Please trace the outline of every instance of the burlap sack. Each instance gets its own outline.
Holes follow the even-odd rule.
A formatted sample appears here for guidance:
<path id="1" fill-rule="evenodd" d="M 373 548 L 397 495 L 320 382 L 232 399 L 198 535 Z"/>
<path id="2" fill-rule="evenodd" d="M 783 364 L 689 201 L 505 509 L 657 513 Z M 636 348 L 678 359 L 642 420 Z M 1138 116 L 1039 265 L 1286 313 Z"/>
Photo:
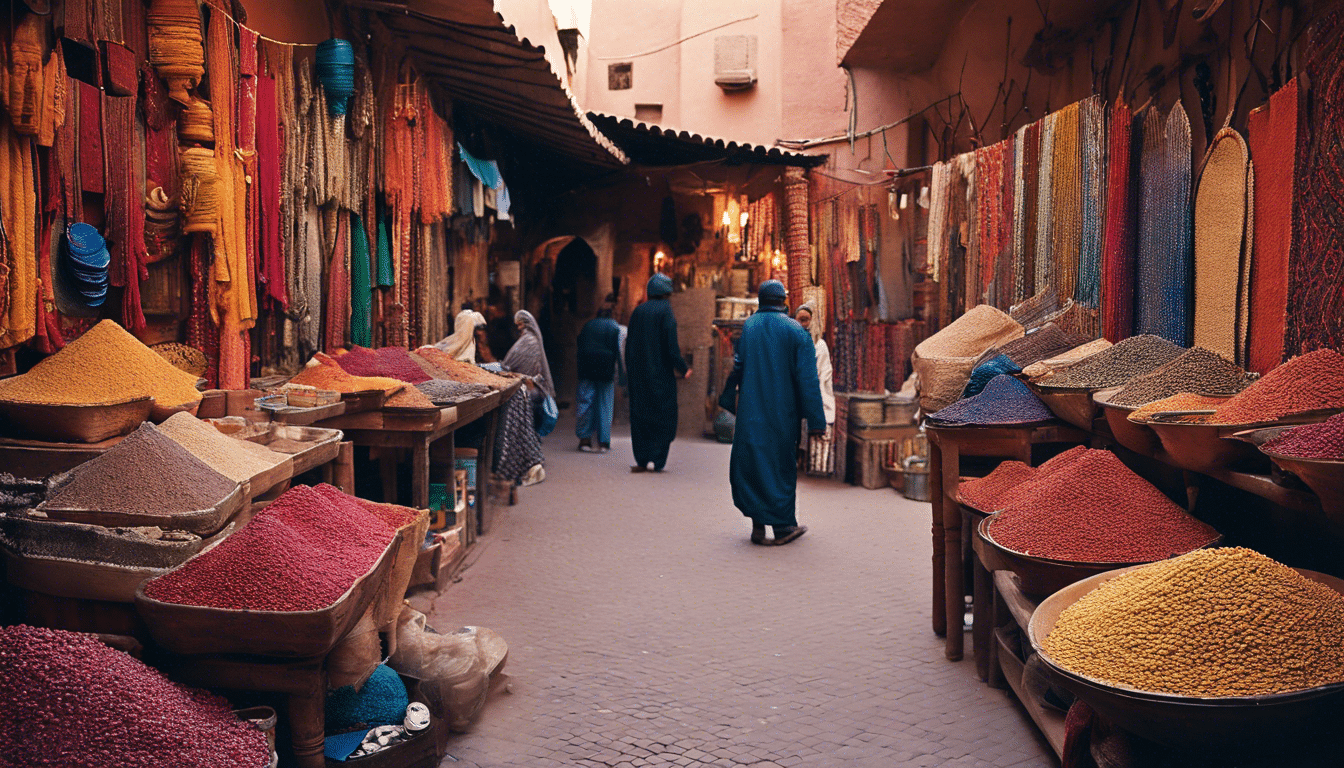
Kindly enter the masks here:
<path id="1" fill-rule="evenodd" d="M 1077 347 L 1057 357 L 1032 364 L 1023 369 L 1023 374 L 1035 381 L 1040 381 L 1047 378 L 1054 373 L 1066 369 L 1070 366 L 1084 359 L 1100 352 L 1113 345 L 1107 339 L 1098 339 Z"/>
<path id="2" fill-rule="evenodd" d="M 932 413 L 957 401 L 980 355 L 986 350 L 1023 336 L 1024 328 L 1004 312 L 987 305 L 977 305 L 948 326 L 918 344 L 912 357 L 913 369 L 918 376 L 921 409 L 926 413 Z"/>

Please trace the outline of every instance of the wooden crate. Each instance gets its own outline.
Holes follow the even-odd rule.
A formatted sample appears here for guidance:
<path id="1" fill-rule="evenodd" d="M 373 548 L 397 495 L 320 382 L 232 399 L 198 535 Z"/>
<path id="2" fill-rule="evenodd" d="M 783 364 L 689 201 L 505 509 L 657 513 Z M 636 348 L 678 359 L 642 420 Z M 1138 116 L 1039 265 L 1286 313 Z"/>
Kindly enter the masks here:
<path id="1" fill-rule="evenodd" d="M 869 440 L 851 434 L 849 438 L 850 455 L 853 463 L 852 468 L 853 483 L 868 489 L 884 488 L 889 486 L 885 470 L 892 457 L 899 451 L 900 440 Z"/>

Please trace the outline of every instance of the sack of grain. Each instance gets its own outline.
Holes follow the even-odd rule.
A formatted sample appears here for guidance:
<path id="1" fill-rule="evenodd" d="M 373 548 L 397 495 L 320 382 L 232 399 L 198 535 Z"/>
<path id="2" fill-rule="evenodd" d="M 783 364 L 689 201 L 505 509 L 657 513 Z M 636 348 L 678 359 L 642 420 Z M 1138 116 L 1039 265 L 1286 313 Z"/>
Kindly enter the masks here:
<path id="1" fill-rule="evenodd" d="M 957 401 L 980 355 L 986 350 L 1023 336 L 1023 327 L 1004 312 L 987 305 L 977 305 L 949 325 L 916 346 L 912 359 L 914 370 L 918 376 L 921 408 L 927 413 L 935 412 Z"/>

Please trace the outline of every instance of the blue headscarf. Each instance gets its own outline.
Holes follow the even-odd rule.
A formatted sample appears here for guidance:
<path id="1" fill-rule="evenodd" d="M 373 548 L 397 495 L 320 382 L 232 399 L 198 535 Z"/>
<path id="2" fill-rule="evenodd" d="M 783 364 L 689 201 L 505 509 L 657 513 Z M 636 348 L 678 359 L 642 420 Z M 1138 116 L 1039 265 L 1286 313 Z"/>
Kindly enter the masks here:
<path id="1" fill-rule="evenodd" d="M 656 298 L 666 296 L 670 296 L 673 290 L 673 285 L 671 279 L 662 273 L 655 273 L 649 280 L 647 286 L 646 291 L 649 298 Z"/>

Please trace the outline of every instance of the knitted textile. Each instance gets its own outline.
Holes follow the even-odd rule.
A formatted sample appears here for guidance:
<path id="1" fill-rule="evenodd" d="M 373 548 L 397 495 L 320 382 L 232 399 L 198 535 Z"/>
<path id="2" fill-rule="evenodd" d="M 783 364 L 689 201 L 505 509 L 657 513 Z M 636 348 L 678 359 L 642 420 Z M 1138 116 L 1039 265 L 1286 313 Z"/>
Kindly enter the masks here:
<path id="1" fill-rule="evenodd" d="M 1130 335 L 1133 327 L 1135 272 L 1135 243 L 1134 196 L 1132 166 L 1135 155 L 1132 151 L 1134 118 L 1127 105 L 1118 102 L 1112 108 L 1109 125 L 1104 244 L 1101 295 L 1101 316 L 1103 336 L 1114 343 Z"/>
<path id="2" fill-rule="evenodd" d="M 1051 256 L 1053 243 L 1052 229 L 1055 195 L 1055 180 L 1053 173 L 1055 134 L 1059 112 L 1054 112 L 1042 119 L 1039 147 L 1039 168 L 1037 192 L 1036 226 L 1034 259 L 1035 287 L 1037 292 L 1057 288 L 1054 270 L 1055 264 Z"/>
<path id="3" fill-rule="evenodd" d="M 1297 80 L 1293 79 L 1270 97 L 1267 105 L 1251 112 L 1248 118 L 1248 138 L 1253 166 L 1254 253 L 1251 279 L 1247 369 L 1264 374 L 1283 361 L 1289 270 L 1294 247 L 1293 222 L 1298 136 L 1299 90 Z"/>
<path id="4" fill-rule="evenodd" d="M 990 296 L 989 303 L 999 307 L 1008 303 L 998 298 L 999 291 L 993 289 L 997 281 L 998 263 L 1012 258 L 1011 246 L 1013 233 L 1012 204 L 1013 176 L 1006 172 L 1012 153 L 1012 141 L 1008 140 L 977 150 L 974 154 L 976 165 L 976 179 L 979 190 L 977 195 L 979 246 L 979 267 L 978 294 Z"/>
<path id="5" fill-rule="evenodd" d="M 1035 270 L 1037 236 L 1039 216 L 1039 183 L 1042 124 L 1038 121 L 1027 126 L 1023 136 L 1022 159 L 1022 189 L 1019 196 L 1023 200 L 1020 213 L 1014 214 L 1022 218 L 1021 237 L 1015 239 L 1016 260 L 1020 262 L 1019 270 L 1021 287 L 1018 292 L 1020 302 L 1042 291 L 1044 286 L 1037 283 Z"/>
<path id="6" fill-rule="evenodd" d="M 1078 278 L 1079 258 L 1083 220 L 1083 172 L 1080 146 L 1081 134 L 1079 102 L 1067 106 L 1056 113 L 1051 165 L 1051 255 L 1053 259 L 1054 286 L 1062 299 L 1073 297 Z"/>
<path id="7" fill-rule="evenodd" d="M 1294 198 L 1299 201 L 1298 250 L 1291 259 L 1285 356 L 1294 356 L 1321 348 L 1344 349 L 1344 226 L 1340 225 L 1338 195 L 1344 187 L 1344 16 L 1337 8 L 1319 19 L 1309 32 L 1306 71 L 1311 87 L 1310 111 L 1304 124 L 1307 134 Z"/>
<path id="8" fill-rule="evenodd" d="M 1237 363 L 1244 363 L 1244 339 L 1245 317 L 1241 309 L 1248 287 L 1242 279 L 1243 273 L 1249 274 L 1250 256 L 1247 234 L 1249 207 L 1249 159 L 1246 144 L 1235 130 L 1226 127 L 1216 135 L 1211 145 L 1199 183 L 1195 204 L 1195 296 L 1194 343 Z"/>
<path id="9" fill-rule="evenodd" d="M 1082 199 L 1082 211 L 1077 281 L 1073 298 L 1087 309 L 1099 307 L 1101 257 L 1104 240 L 1107 166 L 1103 159 L 1107 150 L 1106 137 L 1106 112 L 1104 104 L 1098 95 L 1080 102 L 1080 145 L 1082 169 L 1081 191 Z"/>
<path id="10" fill-rule="evenodd" d="M 1143 154 L 1141 159 L 1139 242 L 1136 272 L 1136 315 L 1134 333 L 1158 335 L 1183 346 L 1188 344 L 1191 335 L 1192 221 L 1190 206 L 1191 182 L 1191 137 L 1189 120 L 1182 105 L 1178 101 L 1166 116 L 1153 109 L 1145 115 L 1143 129 Z"/>

